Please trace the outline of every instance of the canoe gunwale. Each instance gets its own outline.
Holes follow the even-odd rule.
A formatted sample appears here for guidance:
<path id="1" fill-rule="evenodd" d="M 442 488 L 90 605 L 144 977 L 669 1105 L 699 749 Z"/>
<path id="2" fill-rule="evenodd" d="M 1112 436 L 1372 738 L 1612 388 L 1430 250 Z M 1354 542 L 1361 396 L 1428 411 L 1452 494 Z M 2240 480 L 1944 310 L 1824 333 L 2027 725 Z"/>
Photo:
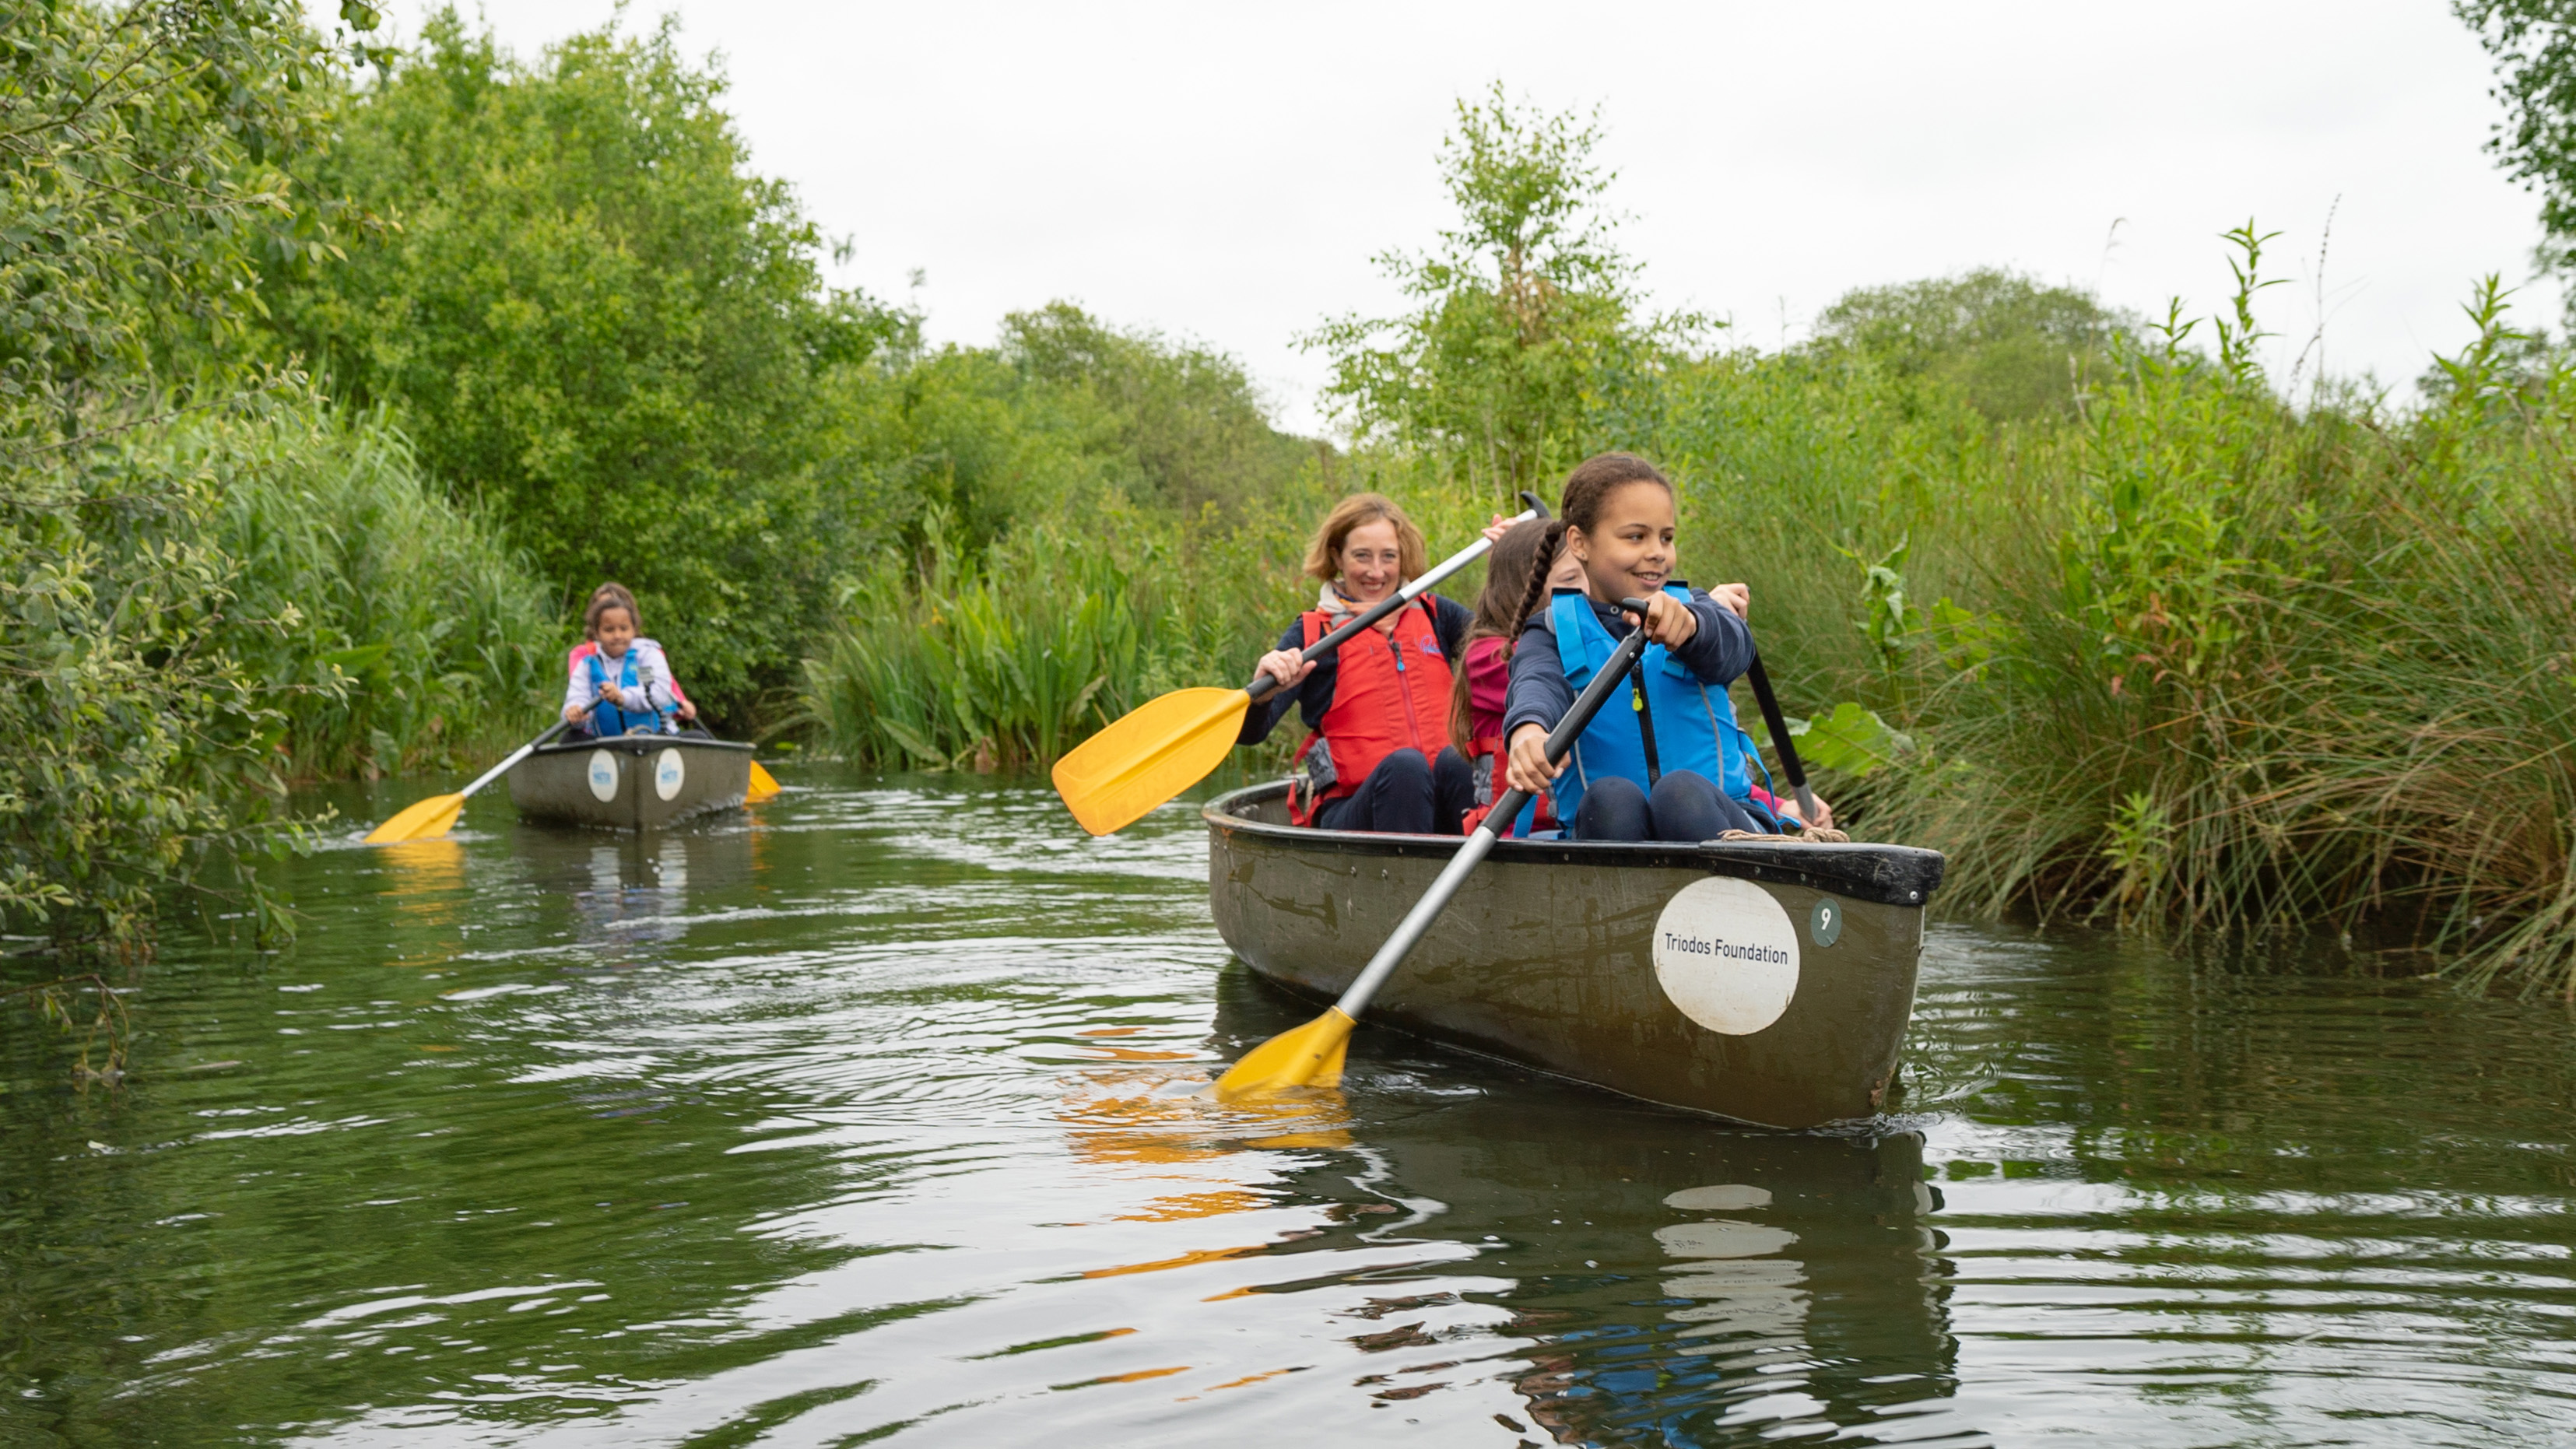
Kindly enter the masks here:
<path id="1" fill-rule="evenodd" d="M 686 749 L 752 753 L 756 747 L 750 742 L 697 737 L 650 734 L 617 735 L 556 742 L 539 747 L 530 754 L 531 759 L 556 755 L 585 754 L 598 748 L 641 757 L 672 746 Z"/>
<path id="2" fill-rule="evenodd" d="M 1491 861 L 1586 866 L 1611 869 L 1679 868 L 1705 870 L 1771 884 L 1798 886 L 1884 905 L 1926 907 L 1945 874 L 1946 858 L 1940 852 L 1914 847 L 1868 843 L 1824 844 L 1749 841 L 1663 842 L 1589 842 L 1499 840 L 1488 857 Z M 1300 849 L 1351 856 L 1447 859 L 1458 850 L 1459 837 L 1328 830 L 1253 819 L 1241 812 L 1285 795 L 1288 786 L 1283 780 L 1238 789 L 1210 800 L 1201 809 L 1210 828 L 1267 839 Z"/>

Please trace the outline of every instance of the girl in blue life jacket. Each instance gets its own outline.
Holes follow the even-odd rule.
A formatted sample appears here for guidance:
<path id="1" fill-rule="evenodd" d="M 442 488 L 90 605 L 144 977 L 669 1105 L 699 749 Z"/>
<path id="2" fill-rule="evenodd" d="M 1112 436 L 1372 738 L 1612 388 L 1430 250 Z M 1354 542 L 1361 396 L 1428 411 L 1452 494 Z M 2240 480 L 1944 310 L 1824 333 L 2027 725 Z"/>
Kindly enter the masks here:
<path id="1" fill-rule="evenodd" d="M 1717 838 L 1729 829 L 1773 833 L 1798 825 L 1756 786 L 1759 757 L 1737 722 L 1726 688 L 1754 659 L 1746 585 L 1724 584 L 1712 594 L 1674 580 L 1676 516 L 1673 486 L 1652 464 L 1615 452 L 1588 459 L 1571 473 L 1541 557 L 1553 565 L 1560 550 L 1581 565 L 1585 588 L 1556 590 L 1541 609 L 1549 567 L 1536 571 L 1520 614 L 1526 623 L 1513 653 L 1503 721 L 1513 787 L 1552 793 L 1556 813 L 1577 839 L 1695 841 Z M 1629 597 L 1651 600 L 1642 624 L 1651 642 L 1631 680 L 1643 682 L 1642 708 L 1634 706 L 1635 684 L 1601 710 L 1559 765 L 1546 761 L 1545 737 L 1622 639 L 1641 622 L 1615 605 Z M 1649 766 L 1649 732 L 1659 776 Z"/>
<path id="2" fill-rule="evenodd" d="M 696 719 L 695 707 L 681 693 L 659 643 L 639 636 L 640 612 L 630 591 L 612 581 L 596 588 L 585 611 L 585 646 L 576 648 L 568 661 L 567 694 L 562 714 L 576 736 L 604 737 L 638 732 L 675 733 Z"/>

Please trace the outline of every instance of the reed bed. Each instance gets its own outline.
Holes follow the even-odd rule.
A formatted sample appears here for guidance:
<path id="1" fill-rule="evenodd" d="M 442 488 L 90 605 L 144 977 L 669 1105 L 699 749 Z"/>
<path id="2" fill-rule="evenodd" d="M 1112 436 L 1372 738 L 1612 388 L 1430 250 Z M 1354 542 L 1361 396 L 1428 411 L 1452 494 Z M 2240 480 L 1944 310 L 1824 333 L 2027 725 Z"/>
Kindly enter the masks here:
<path id="1" fill-rule="evenodd" d="M 979 553 L 963 548 L 943 515 L 934 514 L 916 553 L 842 583 L 838 625 L 806 668 L 805 715 L 829 749 L 855 760 L 910 768 L 990 770 L 1048 764 L 1101 725 L 1179 681 L 1204 682 L 1232 632 L 1229 610 L 1261 595 L 1258 582 L 1212 591 L 1184 565 L 1179 531 L 1115 508 L 1082 533 L 1065 524 L 1032 523 Z"/>
<path id="2" fill-rule="evenodd" d="M 1192 518 L 1111 498 L 1083 508 L 1084 517 L 1033 519 L 983 551 L 967 547 L 946 515 L 933 512 L 918 547 L 841 583 L 835 628 L 807 664 L 802 719 L 825 749 L 855 761 L 936 770 L 1044 767 L 1111 719 L 1169 689 L 1243 684 L 1254 661 L 1315 598 L 1319 585 L 1298 572 L 1312 524 L 1342 491 L 1374 486 L 1397 496 L 1424 526 L 1436 558 L 1471 543 L 1495 509 L 1400 459 L 1378 458 L 1334 472 L 1311 468 L 1265 507 L 1228 520 L 1211 506 Z M 1282 761 L 1302 731 L 1285 725 L 1246 762 Z M 1481 564 L 1457 575 L 1445 592 L 1467 599 L 1481 583 Z"/>
<path id="3" fill-rule="evenodd" d="M 1730 519 L 1756 583 L 1756 626 L 1808 708 L 1846 697 L 1880 714 L 1910 747 L 1888 767 L 1832 780 L 1866 833 L 1949 852 L 1948 910 L 2115 923 L 2187 942 L 2246 944 L 2320 932 L 2359 947 L 2404 947 L 2473 983 L 2576 993 L 2576 757 L 2576 502 L 2567 461 L 2576 384 L 2567 368 L 2534 370 L 2491 282 L 2470 306 L 2481 338 L 2444 367 L 2435 403 L 2401 416 L 2375 398 L 2327 389 L 2294 408 L 2267 384 L 2238 326 L 2207 354 L 2179 318 L 2129 343 L 2071 424 L 1981 428 L 1952 401 L 1906 392 L 1858 361 L 1797 360 L 1713 369 L 1694 385 L 1725 405 L 1687 415 L 1673 438 L 1701 518 Z"/>
<path id="4" fill-rule="evenodd" d="M 321 409 L 286 408 L 256 416 L 200 419 L 171 430 L 152 466 L 178 470 L 211 467 L 222 477 L 211 531 L 231 570 L 231 618 L 220 642 L 284 714 L 283 748 L 300 775 L 329 777 L 459 765 L 536 731 L 553 707 L 567 630 L 527 561 L 488 524 L 450 501 L 420 470 L 407 439 L 380 414 L 338 419 Z"/>

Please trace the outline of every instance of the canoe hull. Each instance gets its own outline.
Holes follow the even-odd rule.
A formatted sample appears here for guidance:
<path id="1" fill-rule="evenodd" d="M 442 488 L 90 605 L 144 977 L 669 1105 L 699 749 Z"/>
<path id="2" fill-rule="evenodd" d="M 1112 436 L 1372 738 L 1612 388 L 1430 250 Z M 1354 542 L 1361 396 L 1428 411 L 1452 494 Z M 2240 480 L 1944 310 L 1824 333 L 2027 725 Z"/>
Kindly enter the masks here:
<path id="1" fill-rule="evenodd" d="M 511 801 L 525 818 L 612 829 L 644 830 L 743 805 L 747 794 L 753 749 L 748 743 L 682 737 L 635 735 L 552 745 L 537 750 L 509 771 Z"/>
<path id="2" fill-rule="evenodd" d="M 1891 846 L 1509 842 L 1500 842 L 1371 1006 L 1370 1018 L 1457 1046 L 1650 1101 L 1770 1127 L 1803 1128 L 1870 1117 L 1883 1109 L 1911 1014 L 1926 906 L 1944 865 L 1938 853 Z M 1211 910 L 1227 943 L 1260 976 L 1318 1001 L 1339 994 L 1458 849 L 1458 839 L 1303 830 L 1285 824 L 1283 786 L 1268 784 L 1209 802 Z"/>

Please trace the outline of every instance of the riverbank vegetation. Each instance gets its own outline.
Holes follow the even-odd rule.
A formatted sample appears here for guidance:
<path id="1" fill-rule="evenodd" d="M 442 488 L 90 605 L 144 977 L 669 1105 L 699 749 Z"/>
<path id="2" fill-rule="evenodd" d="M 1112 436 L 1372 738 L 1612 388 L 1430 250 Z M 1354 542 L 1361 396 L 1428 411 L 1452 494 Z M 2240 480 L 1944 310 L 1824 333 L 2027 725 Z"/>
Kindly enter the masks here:
<path id="1" fill-rule="evenodd" d="M 1581 120 L 1517 114 L 1498 94 L 1464 107 L 1445 171 L 1463 221 L 1437 262 L 1393 261 L 1419 310 L 1392 320 L 1343 319 L 1320 331 L 1357 451 L 1322 461 L 1269 536 L 1042 523 L 982 573 L 937 541 L 901 575 L 874 574 L 864 626 L 809 674 L 826 738 L 863 757 L 938 768 L 1042 760 L 1094 720 L 1182 682 L 1234 682 L 1264 633 L 1303 602 L 1284 565 L 1316 500 L 1366 481 L 1406 500 L 1443 540 L 1465 538 L 1479 512 L 1605 446 L 1643 451 L 1681 480 L 1689 572 L 1751 580 L 1766 654 L 1805 721 L 1806 750 L 1864 834 L 1945 849 L 1952 909 L 2115 924 L 2219 941 L 2325 929 L 2359 945 L 2424 947 L 2471 975 L 2556 987 L 2576 979 L 2576 779 L 2567 752 L 2576 735 L 2576 506 L 2564 460 L 2576 383 L 2490 278 L 2465 303 L 2476 340 L 2434 368 L 2417 407 L 2287 364 L 2260 319 L 2271 238 L 2249 224 L 2222 236 L 2240 280 L 2212 317 L 2123 318 L 2079 292 L 1996 271 L 1854 293 L 1824 315 L 1813 342 L 1770 355 L 1726 346 L 1704 319 L 1651 314 L 1602 217 Z M 1009 722 L 930 705 L 942 679 L 951 700 L 1019 701 Z"/>
<path id="2" fill-rule="evenodd" d="M 10 6 L 4 18 L 8 65 L 0 86 L 0 557 L 0 928 L 128 952 L 144 947 L 155 911 L 174 887 L 265 936 L 280 920 L 244 861 L 282 842 L 274 807 L 301 749 L 344 765 L 398 762 L 444 725 L 433 712 L 400 722 L 358 697 L 348 665 L 405 653 L 404 669 L 424 658 L 366 565 L 391 559 L 408 540 L 362 532 L 397 521 L 461 552 L 432 566 L 505 596 L 525 593 L 512 553 L 401 463 L 379 426 L 339 420 L 300 372 L 268 355 L 257 275 L 323 265 L 380 219 L 298 187 L 282 167 L 325 144 L 344 62 L 286 5 Z M 316 571 L 366 597 L 364 619 L 330 598 Z M 531 644 L 554 626 L 523 604 L 511 625 Z"/>
<path id="3" fill-rule="evenodd" d="M 2292 406 L 2259 365 L 2260 236 L 2235 233 L 2246 288 L 2221 316 L 2196 327 L 2176 318 L 2113 338 L 2105 371 L 2077 383 L 2067 419 L 1995 424 L 1957 392 L 1944 397 L 1866 354 L 1833 349 L 1746 364 L 1712 396 L 1805 398 L 1807 407 L 1727 407 L 1731 427 L 1664 438 L 1660 453 L 1690 474 L 1698 519 L 1744 541 L 1768 652 L 1807 706 L 1849 699 L 1885 724 L 1833 745 L 1839 789 L 1866 834 L 1933 845 L 1950 853 L 1949 906 L 2228 937 L 2328 928 L 2365 943 L 2427 945 L 2476 976 L 2511 970 L 2527 985 L 2569 983 L 2576 684 L 2576 531 L 2565 453 L 2575 396 L 2564 366 L 2539 365 L 2492 280 L 2469 303 L 2479 338 L 2441 368 L 2431 402 L 2406 413 L 2360 391 L 2321 386 Z"/>
<path id="4" fill-rule="evenodd" d="M 0 911 L 11 931 L 133 943 L 173 882 L 232 892 L 246 920 L 272 919 L 236 857 L 274 841 L 283 780 L 459 764 L 544 721 L 573 604 L 602 576 L 627 581 L 719 725 L 899 768 L 1038 767 L 1109 718 L 1169 687 L 1236 683 L 1314 587 L 1295 571 L 1306 528 L 1333 496 L 1372 487 L 1404 500 L 1443 551 L 1593 450 L 1641 451 L 1680 480 L 1689 575 L 1750 580 L 1763 647 L 1828 785 L 1860 832 L 1950 852 L 1949 906 L 2225 937 L 2323 927 L 2533 985 L 2576 985 L 2576 662 L 2576 532 L 2566 461 L 2576 374 L 2491 280 L 2467 298 L 2477 338 L 2408 398 L 2316 375 L 2261 324 L 2274 240 L 2249 223 L 2226 236 L 2241 287 L 2206 316 L 2125 317 L 2079 291 L 1996 270 L 1856 291 L 1820 315 L 1812 339 L 1771 353 L 1735 344 L 1721 319 L 1661 308 L 1619 241 L 1597 121 L 1470 97 L 1438 162 L 1458 219 L 1423 251 L 1385 254 L 1403 311 L 1318 321 L 1338 440 L 1291 437 L 1232 358 L 1054 302 L 1012 317 L 990 346 L 930 345 L 917 312 L 824 281 L 834 244 L 749 160 L 713 71 L 687 61 L 672 29 L 590 32 L 521 59 L 444 13 L 405 51 L 374 50 L 363 5 L 326 41 L 290 6 L 67 5 L 15 10 L 0 152 L 14 226 L 0 229 L 0 447 L 5 445 Z"/>

